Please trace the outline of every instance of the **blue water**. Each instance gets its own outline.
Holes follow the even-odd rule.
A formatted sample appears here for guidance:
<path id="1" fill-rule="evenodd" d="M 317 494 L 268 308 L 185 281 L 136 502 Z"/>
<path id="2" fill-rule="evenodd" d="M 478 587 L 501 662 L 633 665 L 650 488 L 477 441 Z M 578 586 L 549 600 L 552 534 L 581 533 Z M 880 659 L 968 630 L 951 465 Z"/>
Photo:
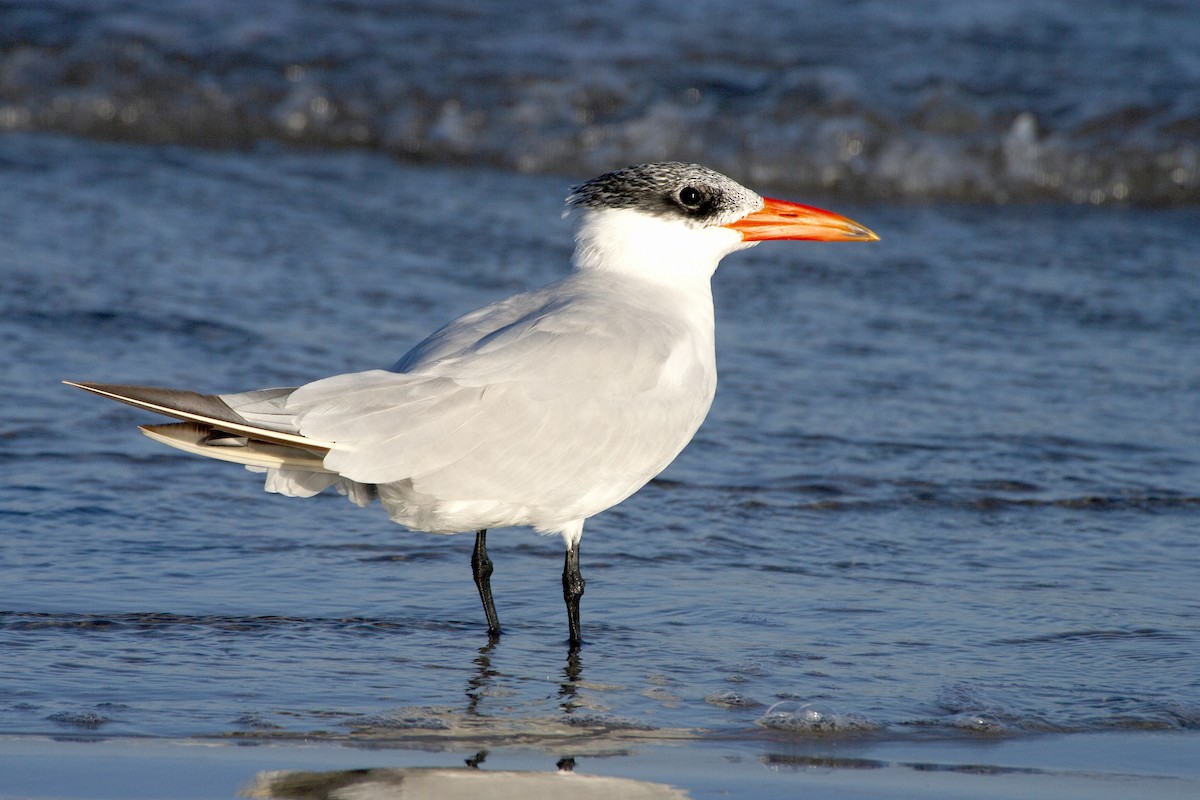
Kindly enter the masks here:
<path id="1" fill-rule="evenodd" d="M 236 0 L 12 0 L 0 5 L 0 130 L 67 132 L 110 139 L 241 147 L 267 138 L 312 147 L 362 147 L 410 159 L 465 162 L 547 174 L 594 174 L 627 164 L 672 158 L 698 161 L 752 180 L 807 192 L 826 190 L 871 199 L 1007 201 L 1034 198 L 1074 203 L 1196 204 L 1200 198 L 1200 9 L 1193 0 L 906 0 L 773 0 L 748 5 L 738 0 L 614 0 L 604 3 L 453 2 L 392 3 L 378 0 L 240 2 Z"/>
<path id="2" fill-rule="evenodd" d="M 817 200 L 870 225 L 884 240 L 871 246 L 770 243 L 726 260 L 716 277 L 720 386 L 712 414 L 691 446 L 659 481 L 589 523 L 583 542 L 585 648 L 569 656 L 560 591 L 561 542 L 516 529 L 490 537 L 503 639 L 490 647 L 469 570 L 470 539 L 410 533 L 333 495 L 304 501 L 263 494 L 258 476 L 158 447 L 135 431 L 149 416 L 59 385 L 61 379 L 139 382 L 217 391 L 296 383 L 331 373 L 386 365 L 437 324 L 474 306 L 561 275 L 571 246 L 560 203 L 575 176 L 531 176 L 486 169 L 401 165 L 380 154 L 278 149 L 220 152 L 13 134 L 0 140 L 4 192 L 0 194 L 4 413 L 0 431 L 0 652 L 0 734 L 291 737 L 360 741 L 561 741 L 721 736 L 748 741 L 842 734 L 901 739 L 1200 728 L 1200 564 L 1195 537 L 1200 518 L 1200 285 L 1195 279 L 1194 212 L 1055 206 L 879 206 Z"/>
<path id="3" fill-rule="evenodd" d="M 1013 796 L 1084 796 L 1098 787 L 1162 797 L 1196 780 L 1200 693 L 1200 329 L 1196 207 L 1200 194 L 1200 7 L 1181 0 L 758 3 L 460 4 L 456 3 L 18 0 L 0 5 L 0 694 L 0 758 L 25 763 L 24 736 L 178 745 L 199 738 L 389 746 L 388 755 L 439 749 L 438 764 L 490 747 L 494 763 L 544 769 L 542 754 L 613 755 L 581 766 L 718 792 L 727 784 L 784 797 L 804 787 L 751 774 L 834 771 L 826 791 L 875 796 L 868 765 L 884 784 L 935 765 L 993 776 L 1017 767 Z M 662 478 L 588 524 L 582 545 L 584 649 L 568 654 L 561 594 L 561 541 L 517 529 L 489 537 L 503 640 L 489 646 L 469 566 L 470 538 L 417 535 L 331 495 L 304 501 L 263 494 L 259 476 L 164 449 L 136 433 L 151 417 L 60 385 L 63 379 L 153 384 L 219 392 L 300 383 L 330 374 L 386 366 L 437 326 L 466 310 L 562 276 L 572 248 L 562 203 L 570 185 L 614 166 L 669 157 L 702 161 L 765 193 L 830 207 L 878 231 L 879 244 L 769 243 L 727 259 L 715 277 L 720 388 L 706 426 Z M 1050 769 L 1056 778 L 1026 793 L 1023 768 Z M 74 776 L 77 750 L 44 753 Z M 1150 783 L 1122 783 L 1144 767 Z"/>

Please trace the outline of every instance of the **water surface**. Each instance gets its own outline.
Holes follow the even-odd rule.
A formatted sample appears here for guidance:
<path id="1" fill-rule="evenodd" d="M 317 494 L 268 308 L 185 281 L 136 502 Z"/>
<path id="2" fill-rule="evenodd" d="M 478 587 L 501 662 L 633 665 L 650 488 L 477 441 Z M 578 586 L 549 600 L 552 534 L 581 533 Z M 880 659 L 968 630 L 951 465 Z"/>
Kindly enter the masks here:
<path id="1" fill-rule="evenodd" d="M 691 738 L 791 742 L 835 734 L 908 742 L 1118 731 L 1194 731 L 1200 724 L 1200 602 L 1195 532 L 1200 516 L 1200 326 L 1192 212 L 1063 207 L 835 206 L 883 235 L 874 246 L 771 243 L 727 259 L 715 278 L 721 382 L 712 414 L 688 451 L 639 495 L 588 522 L 583 542 L 585 648 L 568 655 L 560 591 L 561 541 L 516 529 L 491 536 L 495 593 L 506 636 L 489 646 L 469 569 L 470 539 L 403 532 L 376 507 L 360 511 L 335 495 L 299 500 L 264 494 L 256 475 L 161 448 L 135 432 L 148 416 L 59 385 L 61 379 L 149 383 L 216 391 L 294 384 L 336 372 L 384 366 L 447 318 L 563 273 L 571 241 L 560 203 L 574 177 L 400 165 L 379 154 L 286 151 L 208 152 L 13 134 L 1 139 L 0 260 L 5 412 L 0 430 L 0 650 L 0 735 L 295 738 L 385 742 L 538 743 L 559 751 Z"/>
<path id="2" fill-rule="evenodd" d="M 120 140 L 242 146 L 266 139 L 319 147 L 360 147 L 425 161 L 485 164 L 538 173 L 596 172 L 632 163 L 682 158 L 806 192 L 821 188 L 872 199 L 965 199 L 988 202 L 1036 198 L 1078 203 L 1196 204 L 1200 196 L 1200 7 L 1188 0 L 961 0 L 957 2 L 856 0 L 780 1 L 693 0 L 685 6 L 661 0 L 542 4 L 506 0 L 470 5 L 444 0 L 417 3 L 299 0 L 249 4 L 232 0 L 20 0 L 0 5 L 0 130 L 49 130 Z"/>

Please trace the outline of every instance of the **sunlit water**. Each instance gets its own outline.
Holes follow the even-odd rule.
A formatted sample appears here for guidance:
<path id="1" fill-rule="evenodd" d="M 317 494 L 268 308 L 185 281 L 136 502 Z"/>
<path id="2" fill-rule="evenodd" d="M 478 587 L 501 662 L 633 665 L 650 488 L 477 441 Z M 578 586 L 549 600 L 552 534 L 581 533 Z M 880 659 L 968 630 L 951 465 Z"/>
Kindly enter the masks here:
<path id="1" fill-rule="evenodd" d="M 1200 287 L 1195 278 L 1194 212 L 1026 206 L 1009 208 L 833 206 L 880 232 L 875 246 L 771 243 L 727 259 L 715 278 L 721 382 L 713 412 L 693 443 L 658 482 L 588 523 L 583 541 L 585 647 L 570 657 L 561 598 L 561 541 L 520 530 L 497 532 L 489 541 L 504 639 L 489 647 L 469 567 L 471 539 L 410 533 L 333 495 L 304 501 L 263 494 L 258 476 L 155 446 L 135 431 L 149 416 L 59 385 L 61 379 L 148 383 L 216 391 L 294 384 L 331 373 L 386 366 L 437 324 L 478 305 L 562 274 L 572 245 L 560 201 L 575 178 L 400 166 L 382 156 L 260 150 L 224 154 L 16 135 L 0 139 L 0 264 L 4 399 L 0 438 L 0 733 L 185 736 L 436 737 L 567 741 L 573 737 L 800 736 L 847 730 L 897 737 L 1200 727 L 1200 564 L 1195 541 L 1200 518 Z"/>

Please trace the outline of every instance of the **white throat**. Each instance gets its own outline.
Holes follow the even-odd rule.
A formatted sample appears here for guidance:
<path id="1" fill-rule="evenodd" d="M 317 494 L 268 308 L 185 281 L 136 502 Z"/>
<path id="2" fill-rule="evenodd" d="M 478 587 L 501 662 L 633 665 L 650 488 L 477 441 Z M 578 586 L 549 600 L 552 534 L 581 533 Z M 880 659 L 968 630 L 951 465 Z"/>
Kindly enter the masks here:
<path id="1" fill-rule="evenodd" d="M 744 242 L 738 232 L 719 226 L 691 227 L 686 222 L 657 217 L 635 209 L 586 209 L 581 215 L 576 232 L 575 267 L 582 271 L 607 271 L 636 276 L 650 281 L 682 287 L 699 282 L 707 284 L 721 259 L 729 253 L 748 247 L 755 243 Z"/>

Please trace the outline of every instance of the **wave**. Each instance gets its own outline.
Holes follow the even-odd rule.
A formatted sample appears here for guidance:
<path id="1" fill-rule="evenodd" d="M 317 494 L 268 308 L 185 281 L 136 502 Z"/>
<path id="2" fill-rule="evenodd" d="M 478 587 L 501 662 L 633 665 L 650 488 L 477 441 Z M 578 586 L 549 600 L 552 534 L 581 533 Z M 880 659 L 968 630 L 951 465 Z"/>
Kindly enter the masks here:
<path id="1" fill-rule="evenodd" d="M 833 2 L 759 4 L 752 12 L 731 0 L 697 0 L 685 8 L 659 0 L 535 7 L 509 0 L 472 7 L 434 0 L 417 5 L 361 0 L 273 3 L 50 0 L 0 5 L 0 130 L 51 131 L 96 138 L 228 148 L 273 141 L 314 148 L 368 148 L 413 161 L 493 165 L 514 170 L 586 175 L 621 164 L 670 158 L 702 161 L 758 185 L 876 200 L 1051 201 L 1156 205 L 1200 203 L 1200 63 L 1193 46 L 1200 38 L 1200 9 L 1187 2 L 1130 4 L 1115 0 L 1087 4 L 1025 0 L 890 4 Z"/>

